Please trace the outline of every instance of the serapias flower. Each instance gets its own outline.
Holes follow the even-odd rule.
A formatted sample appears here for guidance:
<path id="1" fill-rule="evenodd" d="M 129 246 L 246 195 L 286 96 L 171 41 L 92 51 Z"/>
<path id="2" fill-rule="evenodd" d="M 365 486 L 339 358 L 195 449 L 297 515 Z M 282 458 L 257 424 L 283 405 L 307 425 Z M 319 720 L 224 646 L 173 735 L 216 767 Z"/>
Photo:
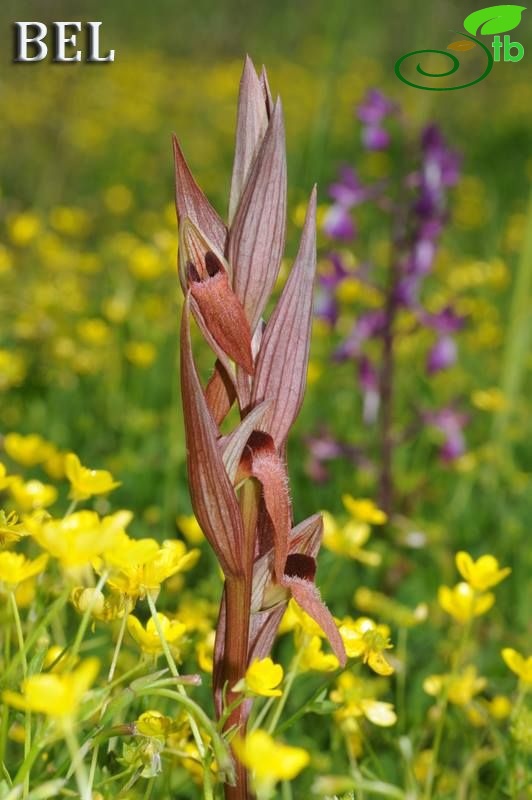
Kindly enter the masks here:
<path id="1" fill-rule="evenodd" d="M 275 740 L 264 730 L 258 729 L 248 734 L 245 738 L 237 738 L 234 743 L 235 752 L 240 761 L 253 773 L 255 788 L 265 793 L 272 790 L 276 783 L 281 780 L 286 781 L 292 780 L 310 763 L 310 754 L 302 748 L 289 746 Z"/>
<path id="2" fill-rule="evenodd" d="M 285 243 L 287 186 L 284 126 L 281 102 L 272 98 L 264 69 L 258 76 L 250 59 L 246 59 L 240 87 L 235 154 L 229 204 L 229 225 L 223 221 L 197 185 L 175 139 L 176 200 L 179 228 L 179 276 L 184 295 L 180 349 L 181 379 L 189 486 L 194 514 L 226 577 L 216 636 L 213 681 L 217 712 L 220 716 L 225 695 L 229 704 L 249 665 L 269 656 L 281 617 L 291 598 L 312 617 L 328 638 L 341 664 L 346 662 L 345 650 L 338 630 L 315 585 L 316 558 L 321 538 L 321 519 L 312 517 L 294 528 L 286 462 L 286 443 L 303 401 L 307 373 L 312 316 L 312 298 L 316 264 L 316 189 L 311 193 L 297 255 L 276 306 L 266 322 L 262 318 L 279 274 Z M 203 387 L 192 350 L 191 315 L 216 358 L 210 381 Z M 243 730 L 250 704 L 242 702 L 228 717 L 224 727 Z M 241 423 L 225 436 L 219 428 L 233 405 L 237 404 Z M 251 745 L 243 744 L 240 752 L 245 766 L 255 766 Z M 245 793 L 246 771 L 237 763 L 238 792 Z"/>
<path id="3" fill-rule="evenodd" d="M 532 656 L 525 657 L 513 648 L 504 648 L 501 652 L 502 657 L 509 669 L 517 675 L 524 684 L 528 685 L 532 685 Z"/>
<path id="4" fill-rule="evenodd" d="M 20 694 L 12 691 L 4 691 L 2 697 L 4 702 L 20 710 L 27 710 L 56 718 L 73 717 L 79 712 L 82 702 L 95 679 L 99 670 L 99 661 L 95 658 L 89 658 L 81 663 L 78 667 L 70 672 L 57 673 L 53 672 L 32 675 L 23 682 Z"/>
<path id="5" fill-rule="evenodd" d="M 99 470 L 91 469 L 82 465 L 77 455 L 70 453 L 65 456 L 65 473 L 71 485 L 70 498 L 77 501 L 85 500 L 92 496 L 96 495 L 105 494 L 118 487 L 120 483 L 115 481 L 111 473 L 106 470 Z"/>
<path id="6" fill-rule="evenodd" d="M 254 659 L 247 669 L 243 680 L 233 688 L 237 691 L 244 691 L 253 695 L 269 697 L 281 696 L 282 691 L 279 687 L 283 679 L 283 669 L 281 665 L 273 662 L 271 658 L 267 657 L 265 659 Z"/>
<path id="7" fill-rule="evenodd" d="M 393 647 L 390 641 L 390 631 L 386 625 L 378 625 L 371 619 L 367 617 L 361 617 L 356 620 L 346 619 L 339 629 L 349 658 L 361 658 L 373 671 L 382 676 L 387 676 L 393 673 L 394 669 L 384 656 L 384 651 Z"/>
<path id="8" fill-rule="evenodd" d="M 445 586 L 441 586 L 438 591 L 438 600 L 442 609 L 449 614 L 459 623 L 464 624 L 476 617 L 486 613 L 493 605 L 495 601 L 495 596 L 491 592 L 479 594 L 467 582 L 460 582 L 452 588 Z"/>
<path id="9" fill-rule="evenodd" d="M 130 634 L 135 641 L 145 653 L 152 655 L 157 655 L 163 652 L 163 644 L 153 618 L 148 619 L 145 628 L 141 623 L 136 616 L 129 615 L 127 621 L 127 627 Z M 174 648 L 186 632 L 186 626 L 178 621 L 169 619 L 165 614 L 158 613 L 157 616 L 162 633 L 166 642 Z"/>
<path id="10" fill-rule="evenodd" d="M 465 551 L 461 551 L 456 554 L 456 565 L 461 575 L 474 590 L 482 592 L 498 584 L 512 572 L 510 567 L 500 568 L 497 559 L 491 555 L 484 555 L 474 561 L 470 555 Z"/>
<path id="11" fill-rule="evenodd" d="M 27 558 L 24 554 L 9 551 L 0 552 L 0 584 L 3 584 L 11 590 L 19 584 L 43 572 L 47 564 L 48 556 L 43 554 L 32 560 Z"/>

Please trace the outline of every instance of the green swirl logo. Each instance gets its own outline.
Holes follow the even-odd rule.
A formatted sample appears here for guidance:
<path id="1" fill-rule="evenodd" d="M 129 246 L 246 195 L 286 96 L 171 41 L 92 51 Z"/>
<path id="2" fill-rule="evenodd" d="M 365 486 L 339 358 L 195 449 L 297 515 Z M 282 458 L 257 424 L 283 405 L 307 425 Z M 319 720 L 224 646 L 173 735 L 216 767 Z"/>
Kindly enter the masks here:
<path id="1" fill-rule="evenodd" d="M 491 45 L 495 54 L 476 36 L 480 33 L 484 35 L 504 33 L 513 29 L 519 24 L 524 7 L 515 5 L 498 5 L 475 11 L 464 20 L 464 28 L 469 33 L 459 33 L 463 38 L 448 45 L 447 50 L 427 49 L 413 51 L 400 57 L 395 64 L 394 73 L 404 83 L 415 88 L 430 91 L 450 91 L 466 88 L 482 81 L 490 72 L 495 61 L 499 61 L 503 52 L 504 61 L 520 61 L 524 54 L 524 47 L 518 42 L 511 42 L 509 36 L 505 36 L 502 42 L 500 36 L 496 35 Z M 444 79 L 454 74 L 460 69 L 460 59 L 453 53 L 447 52 L 451 50 L 465 52 L 479 46 L 486 57 L 486 65 L 481 75 L 473 80 L 453 86 L 426 86 L 408 78 L 402 72 L 406 60 L 429 54 L 443 55 L 450 63 L 450 68 L 442 71 L 430 72 L 423 68 L 421 61 L 417 61 L 416 70 L 419 75 L 428 79 Z"/>

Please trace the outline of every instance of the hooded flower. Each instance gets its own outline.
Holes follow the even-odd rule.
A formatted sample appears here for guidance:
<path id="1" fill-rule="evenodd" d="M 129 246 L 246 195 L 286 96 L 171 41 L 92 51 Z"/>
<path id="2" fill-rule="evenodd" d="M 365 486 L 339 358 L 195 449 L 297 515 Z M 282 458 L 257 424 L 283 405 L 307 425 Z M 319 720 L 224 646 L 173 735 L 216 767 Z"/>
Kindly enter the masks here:
<path id="1" fill-rule="evenodd" d="M 239 691 L 276 694 L 280 675 L 268 658 L 282 614 L 291 598 L 311 616 L 329 640 L 340 662 L 345 664 L 345 652 L 340 634 L 315 585 L 316 558 L 321 538 L 321 519 L 317 516 L 293 528 L 286 451 L 287 438 L 302 405 L 308 365 L 316 258 L 316 189 L 311 193 L 299 249 L 277 304 L 267 320 L 262 316 L 277 279 L 284 249 L 286 218 L 286 163 L 283 114 L 280 99 L 273 101 L 264 69 L 259 76 L 247 58 L 240 86 L 235 153 L 229 205 L 229 225 L 224 223 L 195 182 L 176 140 L 176 203 L 180 235 L 179 276 L 185 297 L 181 327 L 181 383 L 190 493 L 195 518 L 217 557 L 226 578 L 215 641 L 213 682 L 217 709 L 220 714 L 225 696 L 229 704 Z M 213 353 L 213 373 L 205 387 L 200 379 L 192 348 L 192 317 Z M 247 700 L 230 712 L 225 727 L 244 728 L 251 701 Z M 221 435 L 220 425 L 235 402 L 241 421 L 228 435 Z M 244 739 L 241 761 L 255 769 L 255 762 Z M 245 771 L 237 766 L 239 784 L 246 783 Z"/>

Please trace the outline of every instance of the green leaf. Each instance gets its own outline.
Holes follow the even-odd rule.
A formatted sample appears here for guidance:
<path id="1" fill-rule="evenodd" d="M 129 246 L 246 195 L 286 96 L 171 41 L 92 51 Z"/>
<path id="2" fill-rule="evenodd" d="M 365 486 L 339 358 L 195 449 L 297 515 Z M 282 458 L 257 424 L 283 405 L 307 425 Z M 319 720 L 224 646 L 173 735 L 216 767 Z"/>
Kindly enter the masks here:
<path id="1" fill-rule="evenodd" d="M 527 7 L 509 4 L 490 7 L 478 10 L 468 15 L 464 21 L 464 26 L 467 31 L 474 36 L 478 33 L 485 35 L 490 35 L 502 33 L 512 30 L 518 26 L 521 20 L 522 11 Z"/>

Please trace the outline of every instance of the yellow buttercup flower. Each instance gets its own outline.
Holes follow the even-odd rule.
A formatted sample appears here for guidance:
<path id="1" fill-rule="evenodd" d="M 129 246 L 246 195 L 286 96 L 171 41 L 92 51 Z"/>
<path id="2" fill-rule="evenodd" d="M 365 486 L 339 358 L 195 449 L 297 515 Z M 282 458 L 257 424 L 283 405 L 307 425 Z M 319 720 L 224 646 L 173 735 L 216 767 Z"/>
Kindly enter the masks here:
<path id="1" fill-rule="evenodd" d="M 532 656 L 525 657 L 517 651 L 511 648 L 504 648 L 501 653 L 504 660 L 509 669 L 517 675 L 523 683 L 532 685 Z"/>
<path id="2" fill-rule="evenodd" d="M 127 627 L 130 634 L 144 652 L 148 654 L 155 655 L 159 654 L 163 652 L 163 645 L 152 617 L 147 622 L 146 627 L 143 627 L 140 621 L 134 615 L 129 615 L 127 621 Z M 168 644 L 175 645 L 183 636 L 187 627 L 180 622 L 174 620 L 170 620 L 166 615 L 158 612 L 157 616 L 164 638 Z"/>
<path id="3" fill-rule="evenodd" d="M 26 533 L 24 525 L 14 511 L 6 514 L 4 510 L 0 509 L 0 546 L 4 546 L 9 545 L 20 540 Z"/>
<path id="4" fill-rule="evenodd" d="M 282 666 L 273 662 L 271 658 L 268 657 L 260 660 L 255 659 L 250 665 L 246 671 L 244 679 L 234 686 L 235 691 L 244 690 L 252 694 L 261 696 L 270 697 L 281 696 L 282 690 L 277 688 L 283 679 L 283 670 Z"/>
<path id="5" fill-rule="evenodd" d="M 475 561 L 472 558 L 467 552 L 461 551 L 456 554 L 456 563 L 458 570 L 464 579 L 474 589 L 482 592 L 498 584 L 511 573 L 511 567 L 499 568 L 499 564 L 496 558 L 491 555 L 484 555 Z"/>
<path id="6" fill-rule="evenodd" d="M 371 529 L 368 523 L 352 519 L 343 525 L 339 525 L 331 513 L 326 511 L 322 513 L 323 523 L 323 544 L 331 551 L 359 561 L 370 566 L 378 566 L 381 562 L 381 557 L 379 553 L 362 549 L 371 535 Z"/>
<path id="7" fill-rule="evenodd" d="M 99 661 L 95 658 L 90 658 L 81 663 L 78 668 L 68 673 L 44 673 L 33 675 L 25 680 L 22 685 L 20 694 L 10 691 L 4 691 L 2 695 L 4 702 L 20 710 L 26 710 L 44 714 L 51 717 L 70 717 L 76 715 L 87 692 L 94 681 L 99 670 Z"/>
<path id="8" fill-rule="evenodd" d="M 507 405 L 506 399 L 502 391 L 496 387 L 483 390 L 477 390 L 472 393 L 471 398 L 472 404 L 478 409 L 489 412 L 495 412 L 504 409 Z"/>
<path id="9" fill-rule="evenodd" d="M 164 715 L 160 712 L 155 710 L 148 710 L 139 716 L 135 723 L 136 732 L 141 735 L 152 738 L 165 739 L 167 734 L 172 731 L 175 726 L 174 720 Z"/>
<path id="10" fill-rule="evenodd" d="M 423 684 L 423 687 L 426 693 L 432 696 L 437 696 L 445 690 L 448 698 L 452 704 L 460 706 L 465 706 L 472 702 L 473 697 L 485 688 L 487 683 L 486 679 L 478 675 L 475 666 L 469 665 L 458 674 L 433 675 L 426 678 Z"/>
<path id="11" fill-rule="evenodd" d="M 387 520 L 387 516 L 385 512 L 379 509 L 377 505 L 370 499 L 355 499 L 349 494 L 342 495 L 342 501 L 347 511 L 357 520 L 361 522 L 366 522 L 372 525 L 381 525 L 385 524 Z"/>
<path id="12" fill-rule="evenodd" d="M 507 718 L 511 715 L 513 707 L 509 698 L 503 695 L 495 695 L 491 700 L 486 702 L 486 707 L 490 715 L 496 720 L 503 720 Z"/>
<path id="13" fill-rule="evenodd" d="M 306 644 L 301 644 L 302 650 L 299 661 L 299 667 L 301 671 L 316 671 L 327 672 L 336 670 L 339 666 L 338 658 L 332 653 L 325 653 L 322 649 L 322 640 L 317 636 L 313 636 L 308 639 Z"/>
<path id="14" fill-rule="evenodd" d="M 153 344 L 149 342 L 141 341 L 131 341 L 126 344 L 124 350 L 125 356 L 130 363 L 139 368 L 145 369 L 151 366 L 155 360 L 157 352 Z"/>
<path id="15" fill-rule="evenodd" d="M 108 622 L 121 618 L 132 610 L 132 603 L 128 601 L 127 597 L 116 592 L 112 592 L 106 596 L 103 592 L 91 587 L 78 586 L 73 589 L 70 596 L 70 601 L 78 613 L 83 614 L 90 608 L 90 612 L 92 617 L 103 622 Z"/>
<path id="16" fill-rule="evenodd" d="M 41 230 L 41 220 L 37 215 L 29 211 L 14 215 L 10 215 L 7 220 L 7 230 L 10 240 L 16 245 L 22 247 L 26 246 L 32 242 L 38 235 Z"/>
<path id="17" fill-rule="evenodd" d="M 388 727 L 395 724 L 397 717 L 392 704 L 375 699 L 375 691 L 369 682 L 347 671 L 341 674 L 338 679 L 336 688 L 329 694 L 332 701 L 339 704 L 339 708 L 335 713 L 335 717 L 340 723 L 349 722 L 354 718 L 363 716 L 377 726 Z"/>
<path id="18" fill-rule="evenodd" d="M 112 474 L 106 470 L 96 470 L 90 469 L 82 465 L 78 457 L 73 453 L 68 453 L 65 458 L 65 473 L 71 485 L 70 498 L 77 501 L 87 499 L 94 495 L 105 494 L 119 486 L 119 482 L 114 481 Z"/>
<path id="19" fill-rule="evenodd" d="M 39 435 L 35 434 L 23 435 L 13 432 L 7 434 L 4 438 L 3 443 L 4 449 L 9 456 L 15 461 L 25 467 L 32 467 L 45 461 L 50 455 L 54 447 Z"/>
<path id="20" fill-rule="evenodd" d="M 463 624 L 468 622 L 475 617 L 486 613 L 493 605 L 496 597 L 491 593 L 478 594 L 468 583 L 460 582 L 454 587 L 441 586 L 438 591 L 438 600 L 441 608 L 449 614 L 457 621 Z"/>
<path id="21" fill-rule="evenodd" d="M 95 512 L 87 510 L 81 510 L 61 519 L 30 517 L 26 518 L 26 524 L 30 533 L 42 548 L 59 560 L 64 567 L 69 568 L 82 566 L 90 563 L 107 549 L 111 548 L 130 518 L 129 512 L 121 512 L 102 518 Z"/>
<path id="22" fill-rule="evenodd" d="M 48 560 L 48 556 L 43 554 L 32 561 L 22 554 L 9 551 L 0 552 L 0 582 L 12 588 L 32 577 L 41 573 L 45 568 Z"/>
<path id="23" fill-rule="evenodd" d="M 109 583 L 113 588 L 133 598 L 144 597 L 147 592 L 156 593 L 159 589 L 162 582 L 179 572 L 187 571 L 195 565 L 201 552 L 196 549 L 187 552 L 185 543 L 178 540 L 166 540 L 161 547 L 155 540 L 150 538 L 135 540 L 123 533 L 117 537 L 112 547 L 104 553 L 104 559 L 111 572 Z"/>
<path id="24" fill-rule="evenodd" d="M 368 666 L 379 675 L 386 676 L 392 674 L 394 670 L 383 655 L 383 651 L 392 647 L 389 637 L 390 632 L 388 627 L 384 625 L 378 625 L 368 617 L 362 617 L 354 621 L 347 619 L 339 628 L 347 654 L 349 658 L 357 658 L 361 657 Z"/>
<path id="25" fill-rule="evenodd" d="M 178 515 L 176 519 L 177 525 L 180 530 L 190 544 L 200 544 L 205 538 L 201 528 L 195 516 L 193 515 Z"/>
<path id="26" fill-rule="evenodd" d="M 295 778 L 310 761 L 310 757 L 307 751 L 301 748 L 285 745 L 275 740 L 264 730 L 258 729 L 248 734 L 245 738 L 235 738 L 234 743 L 235 753 L 242 764 L 252 771 L 256 790 L 264 792 L 270 791 L 279 780 L 289 781 Z"/>
<path id="27" fill-rule="evenodd" d="M 214 655 L 215 635 L 215 631 L 211 630 L 196 646 L 196 655 L 199 667 L 204 671 L 212 674 L 214 665 Z"/>
<path id="28" fill-rule="evenodd" d="M 38 480 L 30 480 L 26 482 L 18 476 L 12 476 L 9 480 L 9 490 L 18 508 L 23 511 L 31 511 L 46 508 L 54 504 L 57 499 L 58 494 L 55 487 L 48 484 L 44 484 Z"/>
<path id="29" fill-rule="evenodd" d="M 7 475 L 7 471 L 4 464 L 0 461 L 0 492 L 9 486 L 9 478 Z"/>

